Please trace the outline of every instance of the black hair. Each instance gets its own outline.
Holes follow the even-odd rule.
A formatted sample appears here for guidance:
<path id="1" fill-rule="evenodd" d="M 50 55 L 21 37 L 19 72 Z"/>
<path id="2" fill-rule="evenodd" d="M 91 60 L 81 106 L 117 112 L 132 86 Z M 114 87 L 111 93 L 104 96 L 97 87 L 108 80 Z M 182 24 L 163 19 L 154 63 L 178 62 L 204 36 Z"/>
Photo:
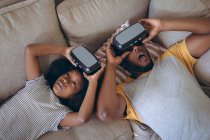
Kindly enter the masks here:
<path id="1" fill-rule="evenodd" d="M 88 81 L 87 80 L 83 75 L 82 73 L 83 73 L 81 69 L 76 67 L 69 62 L 69 60 L 65 58 L 60 58 L 58 59 L 53 61 L 50 66 L 48 72 L 45 77 L 51 89 L 53 89 L 54 84 L 59 77 L 64 74 L 70 71 L 74 71 L 73 70 L 77 71 L 82 75 L 84 84 L 83 88 L 79 93 L 75 94 L 73 98 L 69 99 L 65 99 L 58 97 L 61 103 L 62 104 L 70 108 L 72 111 L 77 112 L 78 112 L 85 96 L 88 85 Z"/>

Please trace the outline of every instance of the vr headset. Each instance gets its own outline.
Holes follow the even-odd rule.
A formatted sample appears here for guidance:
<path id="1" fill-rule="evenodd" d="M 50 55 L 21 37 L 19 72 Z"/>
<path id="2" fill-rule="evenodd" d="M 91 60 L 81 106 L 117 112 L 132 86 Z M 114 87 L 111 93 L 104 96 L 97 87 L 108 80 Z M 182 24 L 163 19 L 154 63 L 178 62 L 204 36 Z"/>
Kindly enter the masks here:
<path id="1" fill-rule="evenodd" d="M 72 50 L 70 54 L 72 57 L 76 65 L 83 70 L 86 74 L 91 75 L 93 74 L 101 68 L 101 65 L 98 59 L 83 45 L 80 45 L 78 46 L 73 49 Z"/>
<path id="2" fill-rule="evenodd" d="M 145 39 L 148 34 L 148 31 L 146 30 L 145 29 L 140 23 L 135 23 L 124 30 L 122 31 L 113 38 L 113 44 L 115 51 L 116 55 L 120 55 L 127 51 L 131 50 L 133 45 L 141 45 L 143 40 Z"/>

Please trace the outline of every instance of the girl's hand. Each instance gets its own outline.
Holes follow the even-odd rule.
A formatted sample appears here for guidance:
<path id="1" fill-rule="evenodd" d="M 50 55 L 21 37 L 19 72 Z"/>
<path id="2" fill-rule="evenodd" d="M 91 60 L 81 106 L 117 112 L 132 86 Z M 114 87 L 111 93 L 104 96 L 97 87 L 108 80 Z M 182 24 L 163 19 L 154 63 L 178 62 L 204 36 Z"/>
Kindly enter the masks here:
<path id="1" fill-rule="evenodd" d="M 142 42 L 144 43 L 148 42 L 152 39 L 160 32 L 162 27 L 161 28 L 162 24 L 160 19 L 142 19 L 138 21 L 145 27 L 143 28 L 146 28 L 148 30 L 149 34 L 149 36 L 145 38 Z"/>
<path id="2" fill-rule="evenodd" d="M 89 82 L 94 81 L 98 81 L 99 77 L 101 76 L 104 71 L 105 67 L 105 66 L 102 62 L 101 67 L 96 73 L 92 75 L 88 75 L 85 73 L 83 73 L 84 76 Z"/>
<path id="3" fill-rule="evenodd" d="M 126 52 L 120 56 L 115 57 L 114 53 L 112 49 L 112 44 L 113 38 L 111 38 L 110 40 L 109 38 L 107 45 L 106 43 L 107 46 L 106 51 L 107 59 L 107 63 L 110 64 L 119 65 L 130 53 L 131 52 Z"/>
<path id="4" fill-rule="evenodd" d="M 75 66 L 76 66 L 75 61 L 74 63 L 73 59 L 70 54 L 73 48 L 74 50 L 75 47 L 76 46 L 72 47 L 66 47 L 63 55 Z"/>

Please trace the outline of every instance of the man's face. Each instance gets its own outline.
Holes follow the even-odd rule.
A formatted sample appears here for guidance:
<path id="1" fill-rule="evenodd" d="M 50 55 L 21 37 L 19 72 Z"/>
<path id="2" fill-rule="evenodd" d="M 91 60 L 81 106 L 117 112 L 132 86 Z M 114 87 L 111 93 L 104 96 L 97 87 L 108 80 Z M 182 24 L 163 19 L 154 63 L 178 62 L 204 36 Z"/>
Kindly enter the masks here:
<path id="1" fill-rule="evenodd" d="M 145 72 L 151 70 L 153 66 L 153 63 L 147 49 L 142 45 L 143 46 L 133 46 L 132 50 L 131 51 L 131 52 L 126 59 L 127 59 L 126 62 L 127 64 L 126 65 L 135 69 L 140 72 Z"/>

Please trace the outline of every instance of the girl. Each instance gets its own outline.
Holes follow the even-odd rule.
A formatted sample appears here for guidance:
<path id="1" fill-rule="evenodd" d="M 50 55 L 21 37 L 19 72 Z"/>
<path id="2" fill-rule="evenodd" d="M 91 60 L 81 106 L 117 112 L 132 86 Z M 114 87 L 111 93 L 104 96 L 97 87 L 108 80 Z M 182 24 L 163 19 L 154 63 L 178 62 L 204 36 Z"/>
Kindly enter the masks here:
<path id="1" fill-rule="evenodd" d="M 60 59 L 54 62 L 50 68 L 45 81 L 45 79 L 41 71 L 38 59 L 39 56 L 50 55 L 62 55 L 66 57 L 69 61 L 72 61 L 70 55 L 72 48 L 64 47 L 56 47 L 51 45 L 41 44 L 34 44 L 26 47 L 25 52 L 25 60 L 26 74 L 27 82 L 25 87 L 3 105 L 0 110 L 0 139 L 7 140 L 13 139 L 22 140 L 24 139 L 31 140 L 37 139 L 40 136 L 49 131 L 57 130 L 57 126 L 68 126 L 72 127 L 77 126 L 83 124 L 88 121 L 93 111 L 94 104 L 97 85 L 98 85 L 98 80 L 100 76 L 104 70 L 104 66 L 97 72 L 93 75 L 82 74 L 81 71 L 73 66 L 68 61 Z M 60 103 L 60 101 L 65 103 L 69 100 L 73 100 L 81 97 L 86 85 L 85 78 L 89 81 L 88 86 L 86 94 L 81 106 L 78 112 L 74 112 L 65 106 Z M 75 106 L 74 110 L 78 110 L 79 106 Z"/>

